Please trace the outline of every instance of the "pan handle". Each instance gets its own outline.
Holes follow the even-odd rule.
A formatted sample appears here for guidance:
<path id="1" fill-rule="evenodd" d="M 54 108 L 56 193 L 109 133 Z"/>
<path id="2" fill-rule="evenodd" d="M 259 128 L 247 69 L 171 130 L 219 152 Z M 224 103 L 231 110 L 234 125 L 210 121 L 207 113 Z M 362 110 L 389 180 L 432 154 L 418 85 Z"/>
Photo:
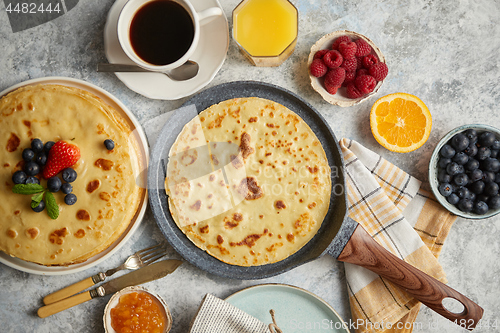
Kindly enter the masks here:
<path id="1" fill-rule="evenodd" d="M 450 287 L 439 281 L 400 259 L 378 244 L 366 231 L 361 225 L 358 225 L 354 232 L 337 259 L 340 261 L 346 262 L 360 266 L 370 270 L 390 281 L 433 310 L 446 318 L 471 331 L 473 330 L 483 315 L 483 309 L 471 300 Z M 443 306 L 442 300 L 446 298 L 451 298 L 457 300 L 463 305 L 464 309 L 461 313 L 453 313 L 449 311 Z"/>

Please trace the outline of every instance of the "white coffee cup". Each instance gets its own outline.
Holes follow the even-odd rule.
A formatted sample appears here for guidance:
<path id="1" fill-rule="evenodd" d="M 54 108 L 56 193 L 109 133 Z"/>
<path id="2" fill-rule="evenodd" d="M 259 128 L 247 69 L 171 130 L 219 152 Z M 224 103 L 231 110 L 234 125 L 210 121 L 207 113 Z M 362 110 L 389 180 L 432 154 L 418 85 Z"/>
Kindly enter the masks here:
<path id="1" fill-rule="evenodd" d="M 139 66 L 152 71 L 166 71 L 180 66 L 187 62 L 196 49 L 199 41 L 201 26 L 209 22 L 213 19 L 223 14 L 222 10 L 218 7 L 209 8 L 198 13 L 189 0 L 129 0 L 122 9 L 118 17 L 117 32 L 119 42 L 124 52 L 133 62 Z M 188 50 L 180 58 L 175 61 L 165 65 L 156 65 L 148 62 L 143 59 L 137 54 L 132 45 L 130 37 L 130 31 L 132 20 L 140 9 L 146 4 L 156 1 L 172 1 L 182 6 L 190 16 L 194 27 L 194 36 Z"/>

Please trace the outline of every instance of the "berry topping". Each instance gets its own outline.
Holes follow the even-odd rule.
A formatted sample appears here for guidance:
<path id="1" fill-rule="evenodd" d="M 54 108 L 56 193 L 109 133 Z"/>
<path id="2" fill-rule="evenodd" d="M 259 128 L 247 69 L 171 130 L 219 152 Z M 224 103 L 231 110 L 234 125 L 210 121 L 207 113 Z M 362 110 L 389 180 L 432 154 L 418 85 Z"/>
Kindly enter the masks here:
<path id="1" fill-rule="evenodd" d="M 68 194 L 72 192 L 73 188 L 71 184 L 67 183 L 63 183 L 61 186 L 61 192 L 65 194 Z"/>
<path id="2" fill-rule="evenodd" d="M 15 172 L 12 177 L 12 180 L 14 184 L 24 184 L 26 181 L 28 177 L 26 173 L 24 171 L 20 170 L 19 170 Z"/>
<path id="3" fill-rule="evenodd" d="M 41 166 L 44 166 L 46 164 L 47 160 L 47 155 L 43 152 L 39 152 L 41 153 L 38 153 L 35 159 L 35 162 Z"/>
<path id="4" fill-rule="evenodd" d="M 317 59 L 313 60 L 310 66 L 310 71 L 311 75 L 316 77 L 320 77 L 324 76 L 327 72 L 327 67 L 324 62 L 320 59 Z M 105 143 L 107 141 L 106 139 Z M 114 143 L 113 146 L 114 148 Z"/>
<path id="5" fill-rule="evenodd" d="M 379 62 L 377 57 L 375 55 L 371 54 L 368 55 L 362 58 L 362 64 L 364 68 L 368 69 L 373 65 Z"/>
<path id="6" fill-rule="evenodd" d="M 43 171 L 43 176 L 46 180 L 58 174 L 62 170 L 69 167 L 73 166 L 77 162 L 80 157 L 80 150 L 76 145 L 70 144 L 64 141 L 59 141 L 54 144 L 54 146 L 50 149 L 47 163 Z"/>
<path id="7" fill-rule="evenodd" d="M 344 59 L 350 58 L 355 56 L 357 50 L 357 46 L 356 43 L 352 42 L 341 42 L 338 47 L 338 50 L 341 54 Z"/>
<path id="8" fill-rule="evenodd" d="M 28 176 L 33 176 L 37 175 L 40 171 L 40 169 L 39 165 L 35 162 L 27 162 L 24 167 L 24 170 Z"/>
<path id="9" fill-rule="evenodd" d="M 62 183 L 59 177 L 55 176 L 53 176 L 47 180 L 47 188 L 52 192 L 57 192 L 60 190 Z"/>
<path id="10" fill-rule="evenodd" d="M 44 147 L 43 143 L 40 139 L 36 138 L 31 141 L 31 146 L 32 150 L 36 153 L 43 151 Z"/>
<path id="11" fill-rule="evenodd" d="M 324 55 L 323 60 L 324 64 L 329 68 L 334 68 L 339 67 L 342 63 L 344 59 L 340 52 L 335 50 L 331 50 Z"/>
<path id="12" fill-rule="evenodd" d="M 380 62 L 373 64 L 368 70 L 369 74 L 375 78 L 375 80 L 380 81 L 384 80 L 388 73 L 388 68 L 386 64 L 381 62 Z"/>
<path id="13" fill-rule="evenodd" d="M 356 57 L 360 57 L 365 56 L 371 53 L 372 50 L 370 45 L 363 39 L 360 38 L 356 40 L 355 43 L 357 46 L 357 50 L 355 54 Z"/>
<path id="14" fill-rule="evenodd" d="M 65 203 L 68 205 L 72 205 L 76 203 L 77 199 L 76 195 L 72 193 L 68 193 L 64 198 Z"/>
<path id="15" fill-rule="evenodd" d="M 49 152 L 52 147 L 55 143 L 54 141 L 47 141 L 44 146 L 44 150 L 45 154 L 49 155 L 48 154 Z"/>
<path id="16" fill-rule="evenodd" d="M 38 205 L 34 207 L 32 205 L 32 209 L 33 211 L 39 213 L 37 212 L 42 212 L 45 208 L 46 205 L 44 200 L 41 200 L 38 204 Z"/>
<path id="17" fill-rule="evenodd" d="M 33 176 L 29 176 L 29 178 L 28 176 L 25 182 L 25 184 L 40 184 L 40 182 L 38 178 Z"/>
<path id="18" fill-rule="evenodd" d="M 355 85 L 362 94 L 366 94 L 372 92 L 374 89 L 377 83 L 375 79 L 371 76 L 369 75 L 360 75 L 362 76 L 358 76 L 355 80 Z"/>
<path id="19" fill-rule="evenodd" d="M 34 158 L 35 154 L 33 150 L 29 148 L 27 148 L 23 150 L 22 155 L 23 160 L 27 162 L 31 161 Z"/>
<path id="20" fill-rule="evenodd" d="M 70 168 L 65 168 L 62 172 L 62 177 L 65 182 L 70 183 L 75 181 L 77 177 L 77 173 L 74 169 Z"/>

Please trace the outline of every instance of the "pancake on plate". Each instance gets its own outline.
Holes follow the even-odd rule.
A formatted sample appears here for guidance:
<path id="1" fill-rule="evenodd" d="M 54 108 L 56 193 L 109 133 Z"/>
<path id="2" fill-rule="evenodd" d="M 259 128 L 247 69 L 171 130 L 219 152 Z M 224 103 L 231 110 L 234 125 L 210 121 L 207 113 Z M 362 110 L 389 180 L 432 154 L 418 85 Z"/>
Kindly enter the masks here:
<path id="1" fill-rule="evenodd" d="M 285 259 L 300 249 L 317 233 L 328 210 L 331 191 L 330 169 L 321 143 L 306 122 L 293 112 L 282 105 L 266 99 L 253 97 L 227 100 L 210 107 L 186 124 L 170 149 L 165 188 L 168 196 L 170 213 L 177 225 L 194 244 L 225 263 L 242 266 L 254 266 L 273 263 Z"/>
<path id="2" fill-rule="evenodd" d="M 127 228 L 134 219 L 144 192 L 136 183 L 136 176 L 141 169 L 138 145 L 126 120 L 116 111 L 95 95 L 83 90 L 63 85 L 33 85 L 20 88 L 4 96 L 0 101 L 0 183 L 2 187 L 0 193 L 0 250 L 23 260 L 49 266 L 65 266 L 84 261 L 108 248 Z M 73 205 L 65 205 L 64 194 L 59 191 L 54 194 L 60 212 L 57 219 L 51 219 L 46 211 L 36 213 L 30 208 L 31 196 L 12 193 L 12 174 L 23 167 L 22 150 L 30 147 L 33 138 L 40 138 L 43 142 L 64 140 L 80 148 L 81 157 L 73 167 L 77 173 L 77 179 L 71 184 L 78 201 Z M 112 138 L 116 147 L 108 152 L 103 142 Z M 44 188 L 46 183 L 42 176 L 38 175 Z"/>

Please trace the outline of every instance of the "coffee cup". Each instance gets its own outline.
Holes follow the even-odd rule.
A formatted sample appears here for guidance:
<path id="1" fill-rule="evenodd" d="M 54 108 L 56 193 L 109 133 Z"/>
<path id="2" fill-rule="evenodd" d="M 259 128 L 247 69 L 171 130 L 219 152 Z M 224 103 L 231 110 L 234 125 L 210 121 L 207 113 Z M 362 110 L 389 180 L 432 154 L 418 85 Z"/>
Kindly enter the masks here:
<path id="1" fill-rule="evenodd" d="M 117 32 L 119 42 L 124 52 L 133 62 L 139 66 L 152 71 L 167 71 L 178 67 L 186 63 L 195 51 L 199 41 L 201 26 L 209 22 L 213 19 L 223 14 L 222 10 L 218 7 L 213 7 L 197 12 L 189 0 L 129 0 L 122 9 L 118 17 Z"/>

